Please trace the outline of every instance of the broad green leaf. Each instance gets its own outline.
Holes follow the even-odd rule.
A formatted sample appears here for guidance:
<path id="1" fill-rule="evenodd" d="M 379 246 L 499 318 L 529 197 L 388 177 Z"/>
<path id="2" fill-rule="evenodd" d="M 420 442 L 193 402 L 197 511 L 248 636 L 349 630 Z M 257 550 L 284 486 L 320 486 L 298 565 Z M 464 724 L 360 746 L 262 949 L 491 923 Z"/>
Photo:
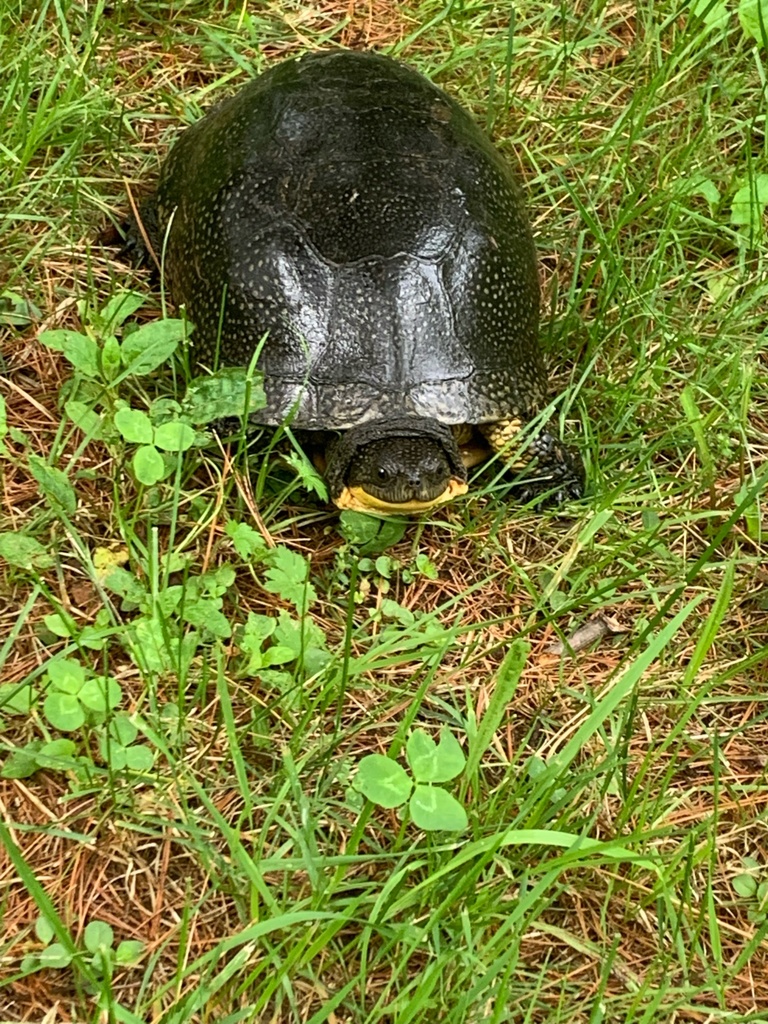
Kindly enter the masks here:
<path id="1" fill-rule="evenodd" d="M 332 656 L 330 652 L 325 649 L 313 644 L 311 644 L 306 647 L 300 660 L 299 665 L 308 676 L 312 676 L 324 669 L 332 660 Z"/>
<path id="2" fill-rule="evenodd" d="M 268 648 L 263 654 L 262 661 L 263 667 L 269 667 L 286 664 L 290 663 L 296 659 L 296 654 L 291 648 L 277 645 Z"/>
<path id="3" fill-rule="evenodd" d="M 153 445 L 142 445 L 136 452 L 132 461 L 134 472 L 138 481 L 146 486 L 153 486 L 166 476 L 166 465 L 159 451 Z"/>
<path id="4" fill-rule="evenodd" d="M 238 647 L 249 659 L 247 664 L 242 671 L 246 675 L 251 676 L 264 666 L 263 654 L 262 649 L 267 638 L 274 632 L 276 625 L 276 618 L 250 612 L 243 628 L 242 636 L 238 642 Z"/>
<path id="5" fill-rule="evenodd" d="M 116 565 L 104 576 L 104 584 L 107 589 L 118 595 L 131 604 L 138 606 L 146 596 L 146 591 L 142 583 L 130 572 Z"/>
<path id="6" fill-rule="evenodd" d="M 276 690 L 283 694 L 289 694 L 292 690 L 295 691 L 296 685 L 291 673 L 274 669 L 264 668 L 258 672 L 259 681 L 262 687 L 267 690 L 272 689 Z"/>
<path id="7" fill-rule="evenodd" d="M 68 638 L 76 634 L 76 630 L 73 623 L 68 623 L 59 613 L 52 613 L 44 617 L 45 627 L 57 636 L 64 638 Z"/>
<path id="8" fill-rule="evenodd" d="M 700 18 L 710 29 L 724 26 L 728 21 L 730 14 L 726 0 L 695 0 L 691 7 L 691 13 Z"/>
<path id="9" fill-rule="evenodd" d="M 244 651 L 261 649 L 266 639 L 274 633 L 277 620 L 270 615 L 261 615 L 256 612 L 248 612 L 248 618 L 243 628 L 243 634 L 239 646 Z"/>
<path id="10" fill-rule="evenodd" d="M 95 651 L 103 650 L 106 643 L 106 638 L 114 631 L 108 622 L 103 621 L 104 617 L 109 614 L 104 607 L 97 614 L 97 620 L 95 624 L 82 627 L 77 638 L 79 645 Z M 102 621 L 98 621 L 101 614 Z"/>
<path id="11" fill-rule="evenodd" d="M 182 407 L 179 402 L 169 396 L 160 396 L 152 400 L 149 411 L 150 418 L 155 427 L 163 423 L 179 419 L 182 412 Z"/>
<path id="12" fill-rule="evenodd" d="M 124 746 L 128 746 L 136 739 L 138 732 L 137 727 L 126 714 L 117 714 L 112 720 L 109 725 L 109 734 L 112 739 Z"/>
<path id="13" fill-rule="evenodd" d="M 266 400 L 262 385 L 262 375 L 257 372 L 249 376 L 249 370 L 241 367 L 229 367 L 220 369 L 211 375 L 197 377 L 189 385 L 183 403 L 184 414 L 195 424 L 207 424 L 218 420 L 232 417 L 241 418 L 259 410 L 265 406 Z"/>
<path id="14" fill-rule="evenodd" d="M 366 544 L 377 536 L 384 520 L 364 513 L 346 510 L 341 512 L 339 519 L 342 534 L 347 542 L 357 546 Z"/>
<path id="15" fill-rule="evenodd" d="M 347 510 L 340 513 L 340 530 L 346 541 L 359 549 L 361 555 L 375 555 L 398 543 L 404 535 L 408 522 L 405 518 L 393 516 L 385 518 Z"/>
<path id="16" fill-rule="evenodd" d="M 205 629 L 214 636 L 221 638 L 227 638 L 231 636 L 231 626 L 225 615 L 219 609 L 220 600 L 208 600 L 200 598 L 185 603 L 183 611 L 184 620 L 195 626 Z"/>
<path id="17" fill-rule="evenodd" d="M 371 801 L 385 808 L 394 808 L 406 803 L 414 784 L 405 769 L 392 759 L 380 754 L 373 754 L 363 757 L 358 766 L 353 786 Z"/>
<path id="18" fill-rule="evenodd" d="M 192 427 L 180 420 L 175 420 L 159 425 L 155 430 L 155 443 L 157 447 L 170 452 L 180 452 L 188 450 L 194 443 L 196 435 Z"/>
<path id="19" fill-rule="evenodd" d="M 76 753 L 77 747 L 74 741 L 64 738 L 60 738 L 43 743 L 38 752 L 38 757 L 49 758 L 70 758 Z"/>
<path id="20" fill-rule="evenodd" d="M 113 330 L 120 325 L 146 303 L 146 296 L 132 290 L 122 290 L 111 297 L 99 312 L 98 316 L 105 329 Z"/>
<path id="21" fill-rule="evenodd" d="M 120 372 L 122 363 L 121 346 L 116 337 L 112 335 L 105 339 L 102 346 L 100 363 L 103 377 L 107 382 L 112 383 L 118 376 Z"/>
<path id="22" fill-rule="evenodd" d="M 11 715 L 27 715 L 31 709 L 34 692 L 30 684 L 7 683 L 0 685 L 0 712 Z"/>
<path id="23" fill-rule="evenodd" d="M 125 966 L 129 966 L 136 963 L 141 957 L 145 950 L 145 943 L 135 940 L 124 940 L 119 943 L 115 952 L 115 963 Z"/>
<path id="24" fill-rule="evenodd" d="M 124 339 L 121 348 L 121 355 L 124 368 L 127 373 L 134 375 L 141 375 L 149 373 L 167 361 L 187 334 L 188 326 L 180 319 L 165 319 L 144 325 Z"/>
<path id="25" fill-rule="evenodd" d="M 59 943 L 52 943 L 38 954 L 38 960 L 41 968 L 58 969 L 65 968 L 71 963 L 72 955 L 64 946 Z"/>
<path id="26" fill-rule="evenodd" d="M 50 348 L 61 351 L 74 368 L 87 377 L 96 378 L 100 377 L 99 356 L 99 347 L 93 339 L 85 335 L 73 331 L 61 329 L 42 332 L 39 336 L 39 340 Z"/>
<path id="27" fill-rule="evenodd" d="M 80 691 L 85 682 L 85 672 L 81 663 L 73 659 L 67 658 L 56 658 L 50 660 L 46 666 L 47 675 L 53 687 L 59 691 L 74 695 Z"/>
<path id="28" fill-rule="evenodd" d="M 391 579 L 396 564 L 390 556 L 381 555 L 376 558 L 374 563 L 375 571 L 383 578 L 388 580 Z"/>
<path id="29" fill-rule="evenodd" d="M 35 933 L 37 937 L 44 945 L 48 945 L 54 937 L 55 933 L 53 928 L 47 919 L 44 915 L 39 915 L 36 920 L 35 925 Z"/>
<path id="30" fill-rule="evenodd" d="M 103 759 L 113 771 L 123 771 L 127 765 L 127 748 L 121 744 L 114 742 L 108 743 L 106 737 L 102 737 L 100 744 L 100 749 Z"/>
<path id="31" fill-rule="evenodd" d="M 468 825 L 467 815 L 463 807 L 454 797 L 441 787 L 430 785 L 417 785 L 410 800 L 409 808 L 413 822 L 417 827 L 428 831 L 443 830 L 460 831 L 466 829 Z"/>
<path id="32" fill-rule="evenodd" d="M 267 545 L 261 533 L 246 523 L 239 523 L 231 520 L 226 524 L 225 533 L 229 536 L 238 555 L 243 559 L 262 555 L 267 549 Z"/>
<path id="33" fill-rule="evenodd" d="M 437 580 L 439 575 L 438 570 L 427 554 L 423 553 L 419 553 L 416 557 L 415 562 L 416 569 L 426 577 L 431 580 Z"/>
<path id="34" fill-rule="evenodd" d="M 421 782 L 431 781 L 431 774 L 435 767 L 437 745 L 431 737 L 421 728 L 416 728 L 408 738 L 406 745 L 406 754 L 409 765 L 416 781 Z"/>
<path id="35" fill-rule="evenodd" d="M 237 575 L 233 566 L 228 563 L 224 563 L 216 568 L 215 571 L 206 573 L 199 578 L 205 583 L 206 590 L 210 595 L 222 596 L 235 582 Z"/>
<path id="36" fill-rule="evenodd" d="M 0 295 L 0 324 L 20 328 L 25 328 L 35 321 L 39 321 L 43 319 L 42 311 L 30 300 L 10 289 L 6 289 Z"/>
<path id="37" fill-rule="evenodd" d="M 691 191 L 695 194 L 701 195 L 707 202 L 711 208 L 715 208 L 718 204 L 720 200 L 720 194 L 718 188 L 712 180 L 707 178 L 702 178 Z"/>
<path id="38" fill-rule="evenodd" d="M 401 623 L 404 626 L 410 628 L 417 621 L 413 611 L 403 606 L 396 601 L 388 598 L 384 598 L 381 603 L 381 612 L 384 617 L 394 619 Z"/>
<path id="39" fill-rule="evenodd" d="M 82 705 L 75 695 L 59 692 L 53 692 L 46 696 L 43 707 L 45 716 L 50 724 L 55 728 L 65 732 L 73 731 L 81 727 L 85 721 L 85 715 Z"/>
<path id="40" fill-rule="evenodd" d="M 92 921 L 86 926 L 83 937 L 85 946 L 88 951 L 92 953 L 111 948 L 114 938 L 113 930 L 110 925 L 102 921 Z"/>
<path id="41" fill-rule="evenodd" d="M 68 416 L 81 431 L 91 439 L 100 439 L 104 432 L 104 417 L 93 409 L 88 403 L 73 399 L 66 402 L 64 407 Z"/>
<path id="42" fill-rule="evenodd" d="M 194 562 L 194 556 L 177 550 L 168 550 L 163 560 L 163 571 L 168 574 L 182 572 L 190 567 Z"/>
<path id="43" fill-rule="evenodd" d="M 0 556 L 11 565 L 30 571 L 50 569 L 56 561 L 43 545 L 34 538 L 19 532 L 0 533 Z"/>
<path id="44" fill-rule="evenodd" d="M 11 779 L 22 779 L 31 777 L 39 767 L 37 762 L 36 751 L 41 741 L 35 741 L 14 751 L 6 758 L 0 771 L 0 777 Z"/>
<path id="45" fill-rule="evenodd" d="M 198 599 L 198 592 L 193 586 L 195 578 L 188 579 L 188 586 L 177 585 L 169 586 L 160 592 L 157 596 L 155 606 L 164 618 L 171 618 L 184 600 L 191 604 Z"/>
<path id="46" fill-rule="evenodd" d="M 30 469 L 41 490 L 51 506 L 56 510 L 61 509 L 68 515 L 72 515 L 75 511 L 77 506 L 77 500 L 75 492 L 66 474 L 61 470 L 47 464 L 45 460 L 31 453 L 28 457 Z"/>
<path id="47" fill-rule="evenodd" d="M 160 710 L 160 720 L 163 725 L 166 734 L 176 737 L 180 726 L 180 713 L 178 705 L 174 702 L 163 704 Z"/>
<path id="48" fill-rule="evenodd" d="M 757 232 L 762 224 L 762 219 L 768 204 L 768 173 L 756 174 L 753 180 L 738 189 L 733 199 L 731 214 L 731 221 L 737 225 L 747 225 Z"/>
<path id="49" fill-rule="evenodd" d="M 731 885 L 738 896 L 742 898 L 750 898 L 755 896 L 758 888 L 758 879 L 752 874 L 744 873 L 734 877 L 731 881 Z"/>
<path id="50" fill-rule="evenodd" d="M 440 739 L 438 744 L 422 729 L 416 728 L 408 739 L 406 747 L 407 758 L 416 782 L 448 782 L 461 773 L 465 764 L 465 756 L 458 741 L 446 726 L 441 731 Z"/>
<path id="51" fill-rule="evenodd" d="M 73 768 L 77 762 L 75 756 L 77 747 L 73 741 L 63 738 L 48 742 L 42 745 L 36 755 L 37 765 L 41 768 L 63 771 Z"/>
<path id="52" fill-rule="evenodd" d="M 316 599 L 316 591 L 308 581 L 309 571 L 309 563 L 305 557 L 281 545 L 268 551 L 267 558 L 270 566 L 266 572 L 265 589 L 294 604 L 300 614 L 305 615 L 309 607 Z"/>
<path id="53" fill-rule="evenodd" d="M 745 35 L 763 46 L 768 46 L 768 8 L 764 0 L 740 0 L 738 10 L 738 18 Z"/>
<path id="54" fill-rule="evenodd" d="M 131 629 L 131 653 L 134 659 L 145 671 L 156 672 L 171 671 L 177 664 L 179 646 L 178 639 L 168 635 L 168 628 L 158 618 L 143 616 L 133 621 Z"/>
<path id="55" fill-rule="evenodd" d="M 119 684 L 114 678 L 100 676 L 87 680 L 77 695 L 80 700 L 88 709 L 104 715 L 110 710 L 118 706 L 122 698 L 122 692 Z"/>
<path id="56" fill-rule="evenodd" d="M 135 443 L 143 445 L 153 445 L 154 429 L 149 417 L 145 412 L 124 406 L 118 409 L 114 416 L 114 422 L 117 429 L 125 440 L 130 443 Z"/>
<path id="57" fill-rule="evenodd" d="M 312 675 L 318 672 L 328 664 L 332 657 L 327 648 L 325 635 L 321 628 L 306 615 L 299 621 L 292 618 L 285 610 L 281 609 L 278 614 L 278 622 L 274 635 L 275 643 L 292 650 L 299 665 L 307 674 Z"/>
<path id="58" fill-rule="evenodd" d="M 526 764 L 526 770 L 529 778 L 535 781 L 547 774 L 547 764 L 544 759 L 537 755 L 532 755 L 528 760 Z"/>
<path id="59" fill-rule="evenodd" d="M 94 971 L 97 976 L 104 975 L 111 971 L 114 952 L 111 948 L 105 948 L 93 954 L 90 961 Z"/>
<path id="60" fill-rule="evenodd" d="M 128 747 L 125 752 L 126 760 L 126 767 L 134 771 L 141 772 L 146 772 L 151 770 L 154 764 L 154 756 L 153 751 L 146 745 L 142 744 Z"/>

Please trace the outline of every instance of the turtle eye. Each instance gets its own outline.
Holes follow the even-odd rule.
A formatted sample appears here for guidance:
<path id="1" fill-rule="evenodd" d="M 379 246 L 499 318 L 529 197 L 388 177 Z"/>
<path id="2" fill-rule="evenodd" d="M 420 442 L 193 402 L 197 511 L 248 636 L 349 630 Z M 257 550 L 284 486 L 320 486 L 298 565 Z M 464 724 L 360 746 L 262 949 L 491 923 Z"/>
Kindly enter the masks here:
<path id="1" fill-rule="evenodd" d="M 383 467 L 379 467 L 377 471 L 377 476 L 380 482 L 384 482 L 389 479 L 389 474 L 387 470 Z"/>

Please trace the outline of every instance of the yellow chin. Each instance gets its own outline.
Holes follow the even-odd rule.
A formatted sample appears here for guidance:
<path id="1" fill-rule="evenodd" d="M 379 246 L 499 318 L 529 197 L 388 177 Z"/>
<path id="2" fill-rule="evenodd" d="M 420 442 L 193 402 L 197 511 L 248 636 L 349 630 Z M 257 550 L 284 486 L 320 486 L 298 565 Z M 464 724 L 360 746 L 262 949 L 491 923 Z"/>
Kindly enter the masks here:
<path id="1" fill-rule="evenodd" d="M 427 511 L 438 505 L 448 501 L 467 492 L 468 486 L 466 482 L 453 477 L 443 493 L 434 499 L 427 501 L 419 501 L 415 500 L 402 503 L 392 503 L 384 501 L 366 492 L 363 487 L 357 486 L 352 488 L 346 487 L 334 501 L 337 506 L 342 509 L 382 515 L 407 514 L 415 514 Z"/>

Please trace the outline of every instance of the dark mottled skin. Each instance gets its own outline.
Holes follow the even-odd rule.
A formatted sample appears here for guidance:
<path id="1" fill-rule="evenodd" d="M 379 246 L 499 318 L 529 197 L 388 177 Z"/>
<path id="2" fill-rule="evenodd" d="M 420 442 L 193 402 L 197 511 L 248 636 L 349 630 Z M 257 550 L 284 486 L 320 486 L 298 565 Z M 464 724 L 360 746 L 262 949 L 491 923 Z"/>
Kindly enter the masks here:
<path id="1" fill-rule="evenodd" d="M 165 163 L 151 209 L 157 252 L 166 244 L 165 266 L 174 299 L 196 325 L 194 339 L 200 364 L 246 364 L 268 331 L 260 358 L 268 404 L 257 417 L 266 424 L 278 424 L 293 410 L 293 426 L 306 429 L 345 429 L 386 417 L 421 417 L 449 425 L 529 418 L 546 398 L 546 377 L 538 342 L 539 289 L 535 251 L 521 192 L 508 166 L 464 110 L 421 75 L 381 55 L 337 51 L 286 61 L 259 77 L 182 134 Z"/>

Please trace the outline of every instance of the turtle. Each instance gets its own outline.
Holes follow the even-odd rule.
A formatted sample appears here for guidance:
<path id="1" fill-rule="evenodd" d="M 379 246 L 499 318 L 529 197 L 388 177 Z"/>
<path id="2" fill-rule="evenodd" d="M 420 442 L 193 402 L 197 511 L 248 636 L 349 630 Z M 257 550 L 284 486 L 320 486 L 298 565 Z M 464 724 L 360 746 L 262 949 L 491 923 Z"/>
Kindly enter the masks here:
<path id="1" fill-rule="evenodd" d="M 196 326 L 191 338 L 198 366 L 247 366 L 257 353 L 267 404 L 252 417 L 263 426 L 285 423 L 322 458 L 331 498 L 339 508 L 380 513 L 420 513 L 467 491 L 468 469 L 495 452 L 503 453 L 547 401 L 547 377 L 538 338 L 540 294 L 536 252 L 522 191 L 509 165 L 463 107 L 414 69 L 379 53 L 332 50 L 287 59 L 264 72 L 182 132 L 163 163 L 155 191 L 143 208 L 151 246 L 160 255 L 173 300 Z M 583 494 L 584 472 L 580 456 L 540 427 L 513 465 L 534 464 L 533 493 L 547 491 L 561 502 Z"/>

